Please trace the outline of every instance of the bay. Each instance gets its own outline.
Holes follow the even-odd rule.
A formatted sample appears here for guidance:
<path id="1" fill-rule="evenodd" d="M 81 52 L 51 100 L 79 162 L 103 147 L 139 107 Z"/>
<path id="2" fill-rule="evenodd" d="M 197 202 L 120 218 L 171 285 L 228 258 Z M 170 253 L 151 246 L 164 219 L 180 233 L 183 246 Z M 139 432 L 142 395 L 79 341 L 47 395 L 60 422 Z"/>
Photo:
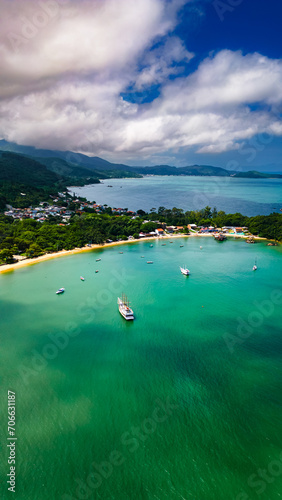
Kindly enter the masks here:
<path id="1" fill-rule="evenodd" d="M 16 393 L 17 478 L 16 497 L 22 500 L 45 499 L 161 500 L 168 499 L 220 500 L 258 497 L 257 470 L 269 468 L 273 461 L 281 460 L 281 350 L 281 297 L 279 306 L 275 292 L 281 289 L 282 266 L 281 247 L 267 247 L 265 242 L 248 245 L 242 240 L 229 240 L 220 244 L 209 237 L 189 237 L 170 240 L 159 241 L 128 244 L 52 260 L 0 275 L 1 325 L 0 377 L 1 439 L 4 449 L 0 467 L 2 479 L 8 472 L 6 440 L 7 389 Z M 124 291 L 129 296 L 136 318 L 134 322 L 126 322 L 117 311 L 117 296 Z M 281 476 L 269 474 L 273 481 L 265 482 L 265 498 L 278 500 L 281 490 Z M 185 264 L 192 272 L 188 278 L 180 274 L 179 266 Z M 11 498 L 6 485 L 2 483 L 2 499 Z M 58 297 L 54 291 L 65 286 L 66 292 Z M 256 258 L 258 266 L 256 273 L 251 270 Z"/>
<path id="2" fill-rule="evenodd" d="M 267 215 L 273 212 L 278 212 L 282 206 L 282 179 L 248 179 L 229 177 L 170 176 L 147 176 L 139 179 L 114 179 L 104 180 L 102 184 L 98 184 L 81 187 L 71 187 L 70 190 L 90 201 L 118 208 L 125 208 L 136 211 L 140 209 L 147 211 L 154 207 L 164 206 L 169 209 L 175 207 L 184 209 L 184 211 L 199 210 L 208 205 L 229 213 L 239 212 L 246 216 Z"/>

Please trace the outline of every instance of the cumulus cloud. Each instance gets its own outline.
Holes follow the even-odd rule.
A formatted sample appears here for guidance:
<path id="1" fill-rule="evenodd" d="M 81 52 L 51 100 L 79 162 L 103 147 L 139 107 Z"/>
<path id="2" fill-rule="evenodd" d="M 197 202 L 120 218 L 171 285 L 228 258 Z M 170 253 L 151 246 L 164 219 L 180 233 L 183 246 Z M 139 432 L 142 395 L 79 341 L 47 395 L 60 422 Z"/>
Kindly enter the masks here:
<path id="1" fill-rule="evenodd" d="M 0 7 L 4 29 L 1 36 L 1 54 L 3 81 L 0 92 L 4 96 L 28 91 L 34 87 L 36 91 L 40 86 L 49 86 L 51 82 L 68 75 L 73 75 L 83 78 L 101 73 L 118 71 L 131 65 L 142 52 L 156 37 L 165 35 L 173 25 L 173 20 L 168 19 L 164 3 L 160 0 L 93 0 L 67 1 L 53 0 L 36 2 L 29 0 L 16 4 L 8 0 L 0 0 Z"/>
<path id="2" fill-rule="evenodd" d="M 196 147 L 199 153 L 213 153 L 237 149 L 242 141 L 264 132 L 282 136 L 281 123 L 277 111 L 282 101 L 282 64 L 280 60 L 272 60 L 259 54 L 246 54 L 224 50 L 203 61 L 195 72 L 183 77 L 183 70 L 193 56 L 181 39 L 173 34 L 179 11 L 186 2 L 181 0 L 55 0 L 15 2 L 10 0 L 0 0 L 3 28 L 0 39 L 1 77 L 0 96 L 0 136 L 8 140 L 40 147 L 75 150 L 106 157 L 118 161 L 143 157 L 169 151 L 176 152 L 182 148 Z M 137 104 L 120 97 L 127 94 L 129 88 L 141 92 L 149 91 L 152 85 L 160 85 L 160 94 L 151 102 Z"/>
<path id="3" fill-rule="evenodd" d="M 171 37 L 166 39 L 165 43 L 148 52 L 143 60 L 143 64 L 144 68 L 137 74 L 134 85 L 136 90 L 141 90 L 151 85 L 159 84 L 165 82 L 168 77 L 172 75 L 176 75 L 181 72 L 183 65 L 187 63 L 193 58 L 193 54 L 186 49 L 182 41 L 176 37 Z"/>

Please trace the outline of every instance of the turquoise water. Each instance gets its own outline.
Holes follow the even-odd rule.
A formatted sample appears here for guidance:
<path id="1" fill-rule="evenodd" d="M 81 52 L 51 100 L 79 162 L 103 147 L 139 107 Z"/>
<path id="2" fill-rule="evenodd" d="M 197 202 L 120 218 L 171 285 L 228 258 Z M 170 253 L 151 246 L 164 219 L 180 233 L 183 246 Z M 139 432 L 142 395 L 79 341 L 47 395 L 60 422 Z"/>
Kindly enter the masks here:
<path id="1" fill-rule="evenodd" d="M 154 207 L 164 206 L 168 208 L 178 207 L 187 210 L 198 210 L 208 205 L 212 207 L 216 206 L 218 210 L 223 210 L 227 213 L 233 213 L 240 212 L 246 216 L 265 215 L 278 211 L 282 206 L 282 179 L 248 179 L 227 177 L 161 176 L 145 177 L 141 179 L 116 179 L 104 180 L 102 184 L 72 188 L 76 193 L 87 198 L 88 200 L 118 208 L 119 207 L 135 210 L 142 209 L 148 211 Z"/>
<path id="2" fill-rule="evenodd" d="M 3 448 L 0 467 L 2 479 L 8 472 L 6 440 L 7 390 L 16 392 L 16 458 L 17 482 L 15 498 L 22 500 L 94 499 L 113 500 L 203 500 L 256 499 L 260 491 L 262 499 L 280 499 L 282 485 L 281 408 L 281 350 L 281 297 L 274 292 L 281 289 L 282 264 L 281 247 L 267 247 L 265 242 L 249 245 L 242 240 L 217 242 L 210 238 L 176 239 L 162 247 L 162 242 L 130 244 L 53 260 L 0 275 L 1 321 L 0 373 L 1 377 L 1 441 Z M 121 291 L 128 294 L 137 319 L 127 323 L 118 312 L 116 301 Z M 179 265 L 187 265 L 192 273 L 188 278 L 181 275 Z M 7 499 L 12 495 L 2 482 L 0 498 Z M 267 470 L 269 482 L 258 478 L 258 469 Z M 58 296 L 54 292 L 64 285 L 66 294 Z M 251 271 L 256 257 L 259 270 Z"/>

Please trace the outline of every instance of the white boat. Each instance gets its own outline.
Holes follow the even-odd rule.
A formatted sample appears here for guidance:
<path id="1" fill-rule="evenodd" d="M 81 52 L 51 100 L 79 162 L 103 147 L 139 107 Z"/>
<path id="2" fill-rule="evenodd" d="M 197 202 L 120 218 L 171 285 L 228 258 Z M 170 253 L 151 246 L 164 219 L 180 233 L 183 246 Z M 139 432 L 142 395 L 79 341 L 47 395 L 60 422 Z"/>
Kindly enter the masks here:
<path id="1" fill-rule="evenodd" d="M 83 281 L 85 281 L 85 278 L 81 276 L 80 275 L 80 280 Z"/>
<path id="2" fill-rule="evenodd" d="M 153 264 L 153 261 L 147 261 L 147 264 Z"/>
<path id="3" fill-rule="evenodd" d="M 96 262 L 101 261 L 101 258 L 97 258 L 99 259 L 96 259 Z"/>
<path id="4" fill-rule="evenodd" d="M 64 293 L 65 289 L 66 288 L 60 288 L 56 293 L 56 294 L 60 294 Z"/>
<path id="5" fill-rule="evenodd" d="M 186 276 L 190 275 L 190 272 L 188 268 L 184 267 L 180 267 L 180 270 L 182 274 Z"/>
<path id="6" fill-rule="evenodd" d="M 134 315 L 133 311 L 129 306 L 129 302 L 127 296 L 126 297 L 123 293 L 122 296 L 122 298 L 118 297 L 118 301 L 117 301 L 120 314 L 128 321 L 129 320 L 134 320 Z"/>
<path id="7" fill-rule="evenodd" d="M 253 271 L 257 270 L 257 262 L 255 259 L 255 263 L 253 267 Z"/>

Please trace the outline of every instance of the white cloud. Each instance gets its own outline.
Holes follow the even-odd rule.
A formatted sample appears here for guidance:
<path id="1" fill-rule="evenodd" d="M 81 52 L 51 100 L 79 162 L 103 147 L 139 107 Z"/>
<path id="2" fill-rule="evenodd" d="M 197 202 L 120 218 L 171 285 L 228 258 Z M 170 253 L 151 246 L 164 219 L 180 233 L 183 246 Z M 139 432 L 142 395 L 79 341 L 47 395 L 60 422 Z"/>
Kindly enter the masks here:
<path id="1" fill-rule="evenodd" d="M 182 0 L 167 2 L 160 0 L 75 0 L 49 0 L 43 3 L 29 0 L 15 3 L 8 0 L 0 0 L 3 29 L 0 40 L 1 74 L 0 103 L 0 135 L 8 140 L 48 148 L 69 149 L 102 156 L 117 161 L 131 160 L 168 151 L 175 153 L 182 148 L 196 147 L 199 153 L 223 152 L 239 148 L 240 142 L 248 139 L 259 133 L 282 135 L 281 121 L 275 111 L 282 103 L 282 63 L 257 54 L 242 55 L 242 53 L 224 50 L 202 62 L 194 73 L 186 77 L 178 75 L 179 67 L 188 63 L 192 56 L 179 38 L 171 34 L 176 22 L 178 9 L 186 2 Z M 130 87 L 138 91 L 145 91 L 155 84 L 161 85 L 161 95 L 151 103 L 139 104 L 127 102 L 120 97 Z M 47 18 L 46 5 L 50 9 Z M 259 106 L 254 110 L 249 105 Z M 171 75 L 178 76 L 170 81 Z"/>
<path id="2" fill-rule="evenodd" d="M 1 89 L 2 96 L 25 92 L 31 87 L 36 89 L 49 86 L 51 82 L 67 75 L 77 75 L 81 78 L 107 72 L 119 71 L 135 63 L 136 59 L 156 37 L 165 35 L 174 25 L 175 19 L 168 19 L 165 4 L 162 0 L 95 0 L 66 1 L 54 0 L 36 2 L 31 0 L 14 4 L 9 0 L 1 0 L 0 4 L 3 29 L 0 42 L 1 58 L 1 71 L 4 77 Z"/>
<path id="3" fill-rule="evenodd" d="M 191 52 L 187 51 L 182 41 L 176 37 L 170 37 L 165 41 L 164 45 L 159 46 L 148 53 L 143 61 L 144 70 L 137 74 L 135 81 L 135 86 L 136 90 L 141 90 L 146 87 L 157 84 L 163 83 L 169 76 L 178 74 L 181 70 L 181 65 L 180 67 L 174 63 L 179 63 L 183 65 L 188 62 L 193 58 L 193 54 Z"/>

